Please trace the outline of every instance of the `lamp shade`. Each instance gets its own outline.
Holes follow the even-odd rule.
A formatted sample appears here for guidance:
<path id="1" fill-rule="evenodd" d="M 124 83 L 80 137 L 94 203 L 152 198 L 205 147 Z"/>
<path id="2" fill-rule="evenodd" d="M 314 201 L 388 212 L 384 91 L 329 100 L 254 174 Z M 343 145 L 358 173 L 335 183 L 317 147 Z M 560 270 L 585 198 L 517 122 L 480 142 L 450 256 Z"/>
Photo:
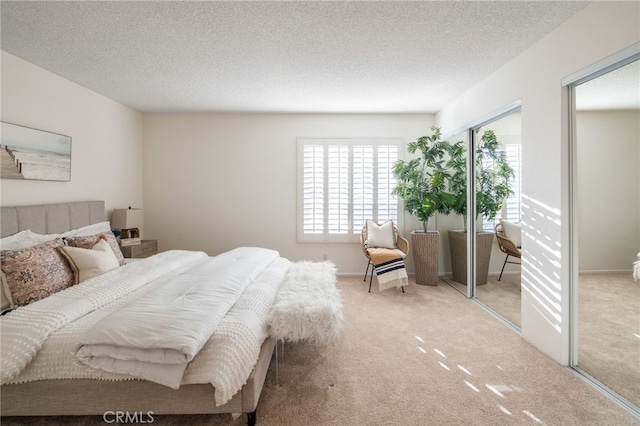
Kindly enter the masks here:
<path id="1" fill-rule="evenodd" d="M 111 223 L 111 229 L 121 229 L 142 228 L 144 224 L 144 213 L 143 209 L 136 209 L 131 208 L 127 209 L 115 209 L 112 214 Z"/>

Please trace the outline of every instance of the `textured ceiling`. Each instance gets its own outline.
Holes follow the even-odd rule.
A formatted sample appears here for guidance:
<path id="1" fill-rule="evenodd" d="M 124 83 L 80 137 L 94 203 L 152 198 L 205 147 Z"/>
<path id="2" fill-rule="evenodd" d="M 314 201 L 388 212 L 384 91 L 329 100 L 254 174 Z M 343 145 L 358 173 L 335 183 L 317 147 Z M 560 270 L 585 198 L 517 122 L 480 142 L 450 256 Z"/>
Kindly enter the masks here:
<path id="1" fill-rule="evenodd" d="M 582 110 L 633 109 L 640 110 L 640 59 L 636 61 L 614 70 L 587 82 L 583 83 L 576 88 L 576 110 Z"/>
<path id="2" fill-rule="evenodd" d="M 203 111 L 267 112 L 436 112 L 447 102 L 502 66 L 584 7 L 589 2 L 557 1 L 433 1 L 403 2 L 287 1 L 283 2 L 155 1 L 15 2 L 2 0 L 1 5 L 1 46 L 3 50 L 110 98 L 144 112 L 198 112 Z"/>

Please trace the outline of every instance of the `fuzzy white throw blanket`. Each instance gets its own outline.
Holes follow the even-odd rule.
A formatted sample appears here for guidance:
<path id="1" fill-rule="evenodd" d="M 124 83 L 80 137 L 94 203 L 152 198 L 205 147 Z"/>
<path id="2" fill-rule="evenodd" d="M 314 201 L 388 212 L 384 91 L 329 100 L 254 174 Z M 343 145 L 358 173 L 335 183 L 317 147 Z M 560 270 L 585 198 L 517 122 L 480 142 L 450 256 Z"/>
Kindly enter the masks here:
<path id="1" fill-rule="evenodd" d="M 334 343 L 340 338 L 344 320 L 342 300 L 336 285 L 336 268 L 331 262 L 297 262 L 290 268 L 281 286 L 269 316 L 268 322 L 270 335 L 280 340 L 293 341 L 310 341 L 321 344 Z"/>

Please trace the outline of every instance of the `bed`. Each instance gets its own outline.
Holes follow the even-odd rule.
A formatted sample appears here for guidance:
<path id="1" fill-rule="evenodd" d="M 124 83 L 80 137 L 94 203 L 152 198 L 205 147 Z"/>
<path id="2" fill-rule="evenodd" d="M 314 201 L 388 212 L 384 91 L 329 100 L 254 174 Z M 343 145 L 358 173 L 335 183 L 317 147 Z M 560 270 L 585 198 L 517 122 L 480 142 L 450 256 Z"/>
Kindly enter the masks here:
<path id="1" fill-rule="evenodd" d="M 5 381 L 1 388 L 2 401 L 1 416 L 101 415 L 107 412 L 119 411 L 128 413 L 185 414 L 246 413 L 248 425 L 255 424 L 257 405 L 274 349 L 275 340 L 267 335 L 261 337 L 256 361 L 240 389 L 221 405 L 216 402 L 217 389 L 209 383 L 182 383 L 177 389 L 138 377 L 125 380 L 120 377 L 121 373 L 106 372 L 102 378 L 38 379 L 21 379 L 27 372 L 23 370 L 11 380 Z M 104 201 L 87 201 L 33 206 L 1 207 L 1 230 L 3 238 L 27 230 L 40 234 L 58 234 L 107 221 Z M 146 259 L 122 266 L 123 271 L 133 265 L 139 269 Z M 52 305 L 56 295 L 66 295 L 69 289 L 45 298 Z M 2 317 L 6 324 L 6 318 L 18 317 L 19 308 Z M 103 278 L 99 276 L 76 285 L 79 290 L 86 284 Z M 286 270 L 285 261 L 278 257 L 278 271 Z M 284 281 L 278 274 L 261 279 Z M 4 308 L 9 303 L 3 289 L 2 302 Z M 199 352 L 188 365 L 196 364 L 200 356 Z M 45 309 L 48 304 L 38 300 Z M 105 308 L 109 313 L 117 308 Z M 34 360 L 42 356 L 39 351 Z M 252 275 L 252 280 L 257 281 L 256 275 Z M 67 328 L 64 324 L 58 330 Z M 39 363 L 32 361 L 29 365 Z M 163 264 L 167 261 L 157 262 Z"/>

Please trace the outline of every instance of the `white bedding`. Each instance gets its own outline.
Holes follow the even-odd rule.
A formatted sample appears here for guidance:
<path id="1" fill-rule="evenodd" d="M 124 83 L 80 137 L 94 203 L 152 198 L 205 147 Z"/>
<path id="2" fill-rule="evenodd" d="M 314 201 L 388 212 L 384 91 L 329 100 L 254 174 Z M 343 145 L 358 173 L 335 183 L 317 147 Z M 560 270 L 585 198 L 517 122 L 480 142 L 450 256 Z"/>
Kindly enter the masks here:
<path id="1" fill-rule="evenodd" d="M 278 257 L 278 252 L 271 250 L 245 247 L 227 252 L 215 257 L 206 259 L 147 293 L 103 318 L 79 338 L 77 356 L 83 364 L 109 372 L 127 374 L 177 389 L 180 385 L 187 363 L 191 361 L 209 339 L 222 319 L 253 280 L 271 263 Z"/>
<path id="2" fill-rule="evenodd" d="M 156 311 L 166 314 L 157 298 L 150 295 L 157 289 L 162 290 L 171 281 L 181 282 L 183 272 L 193 268 L 196 273 L 210 270 L 216 262 L 209 263 L 205 254 L 197 252 L 169 251 L 128 265 L 15 311 L 1 318 L 2 334 L 2 383 L 20 383 L 38 380 L 84 378 L 111 380 L 131 380 L 135 377 L 120 370 L 105 371 L 89 367 L 79 362 L 74 355 L 80 338 L 104 317 L 116 316 L 117 309 L 142 301 L 155 299 Z M 290 263 L 272 252 L 261 261 L 262 265 L 248 275 L 229 268 L 225 273 L 244 282 L 246 290 L 236 294 L 234 303 L 222 302 L 217 311 L 217 324 L 212 334 L 200 328 L 196 333 L 199 337 L 192 342 L 203 340 L 182 353 L 184 359 L 192 359 L 176 384 L 211 383 L 216 389 L 216 404 L 223 405 L 244 385 L 258 357 L 261 345 L 267 336 L 266 321 L 269 310 Z M 224 265 L 244 263 L 239 259 L 250 254 L 233 251 L 217 257 Z M 183 297 L 171 299 L 173 304 L 186 302 L 184 291 Z M 115 321 L 116 328 L 125 328 L 120 319 Z M 179 340 L 172 343 L 174 351 L 181 344 Z M 163 292 L 163 297 L 170 297 L 171 292 Z M 38 323 L 38 327 L 30 327 L 29 323 Z M 181 328 L 192 325 L 178 326 L 176 336 Z M 29 353 L 27 357 L 19 356 L 25 352 Z M 133 340 L 142 340 L 139 334 Z M 225 311 L 226 316 L 221 316 L 220 311 Z M 144 327 L 145 318 L 139 324 Z M 170 320 L 171 314 L 163 319 Z M 199 352 L 194 349 L 201 345 Z M 210 337 L 201 338 L 208 333 Z"/>

